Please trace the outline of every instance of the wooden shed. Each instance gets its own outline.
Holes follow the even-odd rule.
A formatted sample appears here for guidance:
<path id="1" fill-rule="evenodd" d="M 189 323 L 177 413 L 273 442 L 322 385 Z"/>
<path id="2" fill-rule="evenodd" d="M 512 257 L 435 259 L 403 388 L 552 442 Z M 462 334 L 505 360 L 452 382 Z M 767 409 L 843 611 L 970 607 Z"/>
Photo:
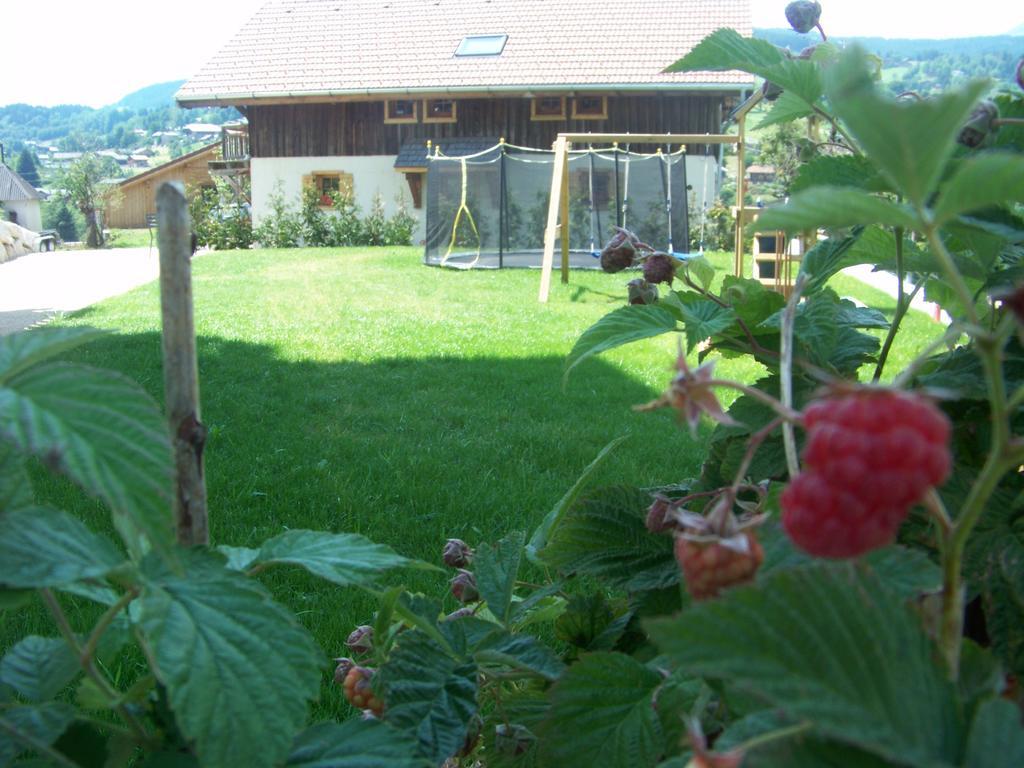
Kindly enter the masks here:
<path id="1" fill-rule="evenodd" d="M 214 182 L 209 171 L 209 161 L 219 159 L 221 145 L 218 141 L 120 182 L 117 186 L 117 193 L 106 212 L 104 223 L 107 228 L 130 229 L 142 229 L 147 227 L 146 216 L 156 213 L 156 191 L 162 182 L 173 181 L 183 182 L 187 187 L 213 186 Z"/>

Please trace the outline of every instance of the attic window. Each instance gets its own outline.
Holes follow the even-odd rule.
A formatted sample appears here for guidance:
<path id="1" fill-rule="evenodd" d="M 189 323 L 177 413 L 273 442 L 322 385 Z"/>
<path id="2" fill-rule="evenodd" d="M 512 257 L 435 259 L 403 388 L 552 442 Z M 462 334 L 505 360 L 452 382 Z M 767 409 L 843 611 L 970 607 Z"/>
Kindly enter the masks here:
<path id="1" fill-rule="evenodd" d="M 545 96 L 533 98 L 531 102 L 531 120 L 539 121 L 548 120 L 564 120 L 566 117 L 566 98 L 563 96 Z"/>
<path id="2" fill-rule="evenodd" d="M 607 99 L 603 96 L 578 96 L 573 99 L 572 119 L 607 119 L 608 115 L 607 110 Z"/>
<path id="3" fill-rule="evenodd" d="M 424 123 L 452 123 L 456 122 L 456 104 L 453 100 L 447 99 L 429 99 L 424 101 Z"/>
<path id="4" fill-rule="evenodd" d="M 497 56 L 501 54 L 509 35 L 480 35 L 478 36 L 466 36 L 460 43 L 455 53 L 456 57 L 487 56 Z"/>
<path id="5" fill-rule="evenodd" d="M 385 117 L 384 122 L 389 124 L 394 123 L 414 123 L 418 122 L 417 101 L 413 100 L 392 100 L 385 103 Z"/>

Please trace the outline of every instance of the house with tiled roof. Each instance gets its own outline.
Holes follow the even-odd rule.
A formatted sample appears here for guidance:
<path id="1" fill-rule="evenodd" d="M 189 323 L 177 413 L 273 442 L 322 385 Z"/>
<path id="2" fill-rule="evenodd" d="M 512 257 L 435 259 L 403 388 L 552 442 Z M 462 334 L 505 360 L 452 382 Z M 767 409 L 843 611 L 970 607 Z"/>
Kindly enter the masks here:
<path id="1" fill-rule="evenodd" d="M 717 28 L 727 27 L 751 35 L 749 0 L 352 0 L 271 0 L 177 92 L 181 107 L 234 106 L 247 117 L 253 213 L 258 220 L 277 186 L 290 199 L 298 199 L 303 184 L 314 184 L 322 193 L 349 186 L 364 211 L 378 192 L 389 206 L 401 195 L 421 207 L 427 140 L 448 147 L 478 148 L 482 139 L 503 138 L 512 145 L 549 149 L 558 132 L 643 133 L 719 133 L 726 113 L 753 84 L 749 75 L 736 72 L 664 73 L 665 69 Z"/>
<path id="2" fill-rule="evenodd" d="M 0 161 L 0 205 L 3 209 L 3 218 L 13 222 L 24 228 L 38 233 L 42 227 L 40 202 L 43 196 L 18 173 Z"/>

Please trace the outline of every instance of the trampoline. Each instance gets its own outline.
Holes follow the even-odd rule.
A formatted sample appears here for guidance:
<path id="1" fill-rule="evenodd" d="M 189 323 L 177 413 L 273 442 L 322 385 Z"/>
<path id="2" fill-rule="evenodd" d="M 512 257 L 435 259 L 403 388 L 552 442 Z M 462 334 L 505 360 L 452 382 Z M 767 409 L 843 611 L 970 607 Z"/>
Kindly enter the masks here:
<path id="1" fill-rule="evenodd" d="M 447 155 L 438 146 L 427 151 L 425 264 L 458 268 L 541 268 L 555 152 L 515 146 L 500 141 L 495 145 L 468 155 Z M 616 226 L 628 228 L 652 246 L 683 257 L 691 251 L 690 210 L 713 196 L 717 165 L 713 155 L 688 155 L 684 149 L 642 153 L 615 144 L 607 148 L 579 148 L 569 152 L 569 262 L 571 267 L 600 269 L 598 254 Z"/>

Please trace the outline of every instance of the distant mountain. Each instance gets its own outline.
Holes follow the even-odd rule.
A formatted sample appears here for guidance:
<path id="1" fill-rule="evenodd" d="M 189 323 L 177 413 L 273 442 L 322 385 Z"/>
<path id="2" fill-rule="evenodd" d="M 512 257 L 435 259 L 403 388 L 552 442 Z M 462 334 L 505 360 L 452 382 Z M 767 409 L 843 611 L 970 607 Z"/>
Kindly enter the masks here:
<path id="1" fill-rule="evenodd" d="M 1022 53 L 1020 37 L 1012 35 L 999 35 L 950 39 L 918 39 L 869 37 L 829 38 L 840 45 L 852 43 L 858 44 L 881 58 L 883 63 L 883 78 L 893 92 L 912 91 L 923 94 L 933 93 L 974 78 L 987 78 L 1007 84 L 1012 82 L 1016 65 Z M 818 34 L 801 35 L 790 29 L 760 29 L 754 29 L 754 36 L 795 52 L 820 42 Z"/>
<path id="2" fill-rule="evenodd" d="M 185 82 L 185 80 L 177 80 L 152 85 L 145 87 L 127 95 L 113 106 L 123 108 L 127 108 L 139 110 L 164 108 L 173 105 L 173 96 Z"/>

